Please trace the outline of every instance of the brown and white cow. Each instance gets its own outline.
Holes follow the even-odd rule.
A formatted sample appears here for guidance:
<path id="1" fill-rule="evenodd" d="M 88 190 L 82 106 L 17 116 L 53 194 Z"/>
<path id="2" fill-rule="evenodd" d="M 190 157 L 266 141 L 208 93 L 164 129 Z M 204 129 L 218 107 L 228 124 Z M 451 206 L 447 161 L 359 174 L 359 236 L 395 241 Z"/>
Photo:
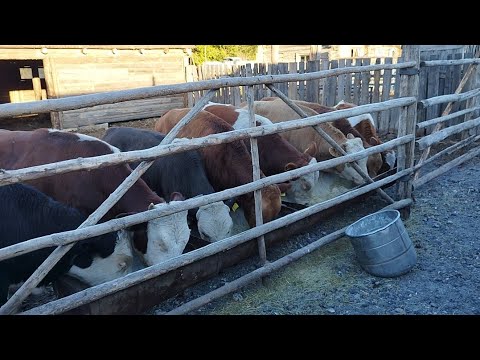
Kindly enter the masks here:
<path id="1" fill-rule="evenodd" d="M 325 161 L 342 155 L 329 145 L 312 127 L 305 127 L 300 129 L 282 132 L 281 135 L 300 151 L 315 142 L 317 146 L 317 152 L 315 156 L 318 161 Z M 254 101 L 254 108 L 255 113 L 265 117 L 275 123 L 294 120 L 302 118 L 296 112 L 280 99 L 276 99 L 269 101 Z M 319 127 L 324 130 L 348 155 L 365 149 L 360 138 L 356 138 L 351 134 L 346 136 L 338 129 L 328 122 L 319 124 Z M 363 184 L 364 180 L 355 170 L 349 162 L 326 170 L 325 171 L 335 174 L 356 184 Z M 368 159 L 366 157 L 356 161 L 364 172 L 368 172 L 366 164 Z M 319 114 L 317 112 L 305 106 L 299 105 L 308 116 L 314 116 Z"/>
<path id="2" fill-rule="evenodd" d="M 253 181 L 253 170 L 251 157 L 243 141 L 238 140 L 233 142 L 200 148 L 208 178 L 215 190 L 219 191 L 249 183 Z M 182 138 L 198 138 L 212 134 L 226 132 L 235 130 L 232 126 L 212 113 L 202 110 L 191 122 L 181 129 L 177 137 Z M 261 190 L 262 198 L 262 213 L 264 222 L 272 221 L 279 214 L 281 207 L 281 192 L 278 185 L 269 185 Z M 155 122 L 155 130 L 166 134 L 187 114 L 190 108 L 183 109 L 171 109 Z M 251 227 L 255 227 L 254 193 L 248 193 L 238 197 L 238 204 L 243 210 L 247 221 Z M 262 171 L 261 176 L 265 177 Z"/>
<path id="3" fill-rule="evenodd" d="M 351 134 L 362 139 L 364 148 L 366 149 L 381 143 L 378 137 L 366 137 L 356 128 L 352 126 L 348 119 L 343 118 L 332 121 L 331 123 L 345 135 Z M 381 153 L 377 153 L 369 156 L 367 162 L 368 175 L 373 178 L 379 174 L 383 164 L 383 161 Z M 298 100 L 292 100 L 298 105 L 308 107 L 320 114 L 328 112 L 335 111 L 336 109 L 332 107 L 328 107 L 317 103 Z"/>
<path id="4" fill-rule="evenodd" d="M 38 129 L 33 131 L 16 131 L 0 130 L 0 169 L 18 169 L 72 159 L 83 158 L 121 152 L 107 143 L 96 138 L 80 134 L 70 133 L 49 129 Z M 76 208 L 86 214 L 90 214 L 95 211 L 132 171 L 126 163 L 92 170 L 81 170 L 30 180 L 25 182 L 58 201 Z M 151 220 L 146 223 L 135 225 L 131 228 L 134 232 L 133 248 L 138 251 L 144 263 L 149 266 L 179 255 L 182 253 L 189 239 L 190 231 L 187 224 L 187 210 Z M 105 221 L 123 215 L 145 211 L 152 208 L 169 207 L 164 199 L 156 195 L 140 178 L 110 210 L 101 220 Z M 172 202 L 185 199 L 177 192 L 171 196 Z"/>
<path id="5" fill-rule="evenodd" d="M 351 126 L 355 128 L 367 142 L 375 142 L 379 144 L 383 143 L 376 131 L 375 123 L 371 114 L 369 113 L 359 115 L 347 118 Z M 379 169 L 378 174 L 385 172 L 395 167 L 396 159 L 396 154 L 394 150 L 387 150 L 381 153 L 382 159 L 382 167 Z M 346 102 L 342 100 L 338 104 L 333 107 L 337 110 L 352 108 L 358 106 L 355 104 Z"/>
<path id="6" fill-rule="evenodd" d="M 256 138 L 258 142 L 259 159 L 260 167 L 264 174 L 268 176 L 299 168 L 317 162 L 314 156 L 317 151 L 316 144 L 312 143 L 303 153 L 299 151 L 279 134 L 271 134 Z M 220 104 L 211 102 L 204 107 L 204 110 L 211 112 L 227 122 L 235 129 L 242 129 L 250 127 L 250 123 L 248 110 L 230 105 Z M 299 177 L 291 181 L 292 185 L 291 191 L 307 193 L 314 187 L 319 177 L 319 172 L 317 171 Z M 257 125 L 269 125 L 273 124 L 270 120 L 254 113 Z M 249 139 L 246 143 L 248 149 L 250 148 Z"/>

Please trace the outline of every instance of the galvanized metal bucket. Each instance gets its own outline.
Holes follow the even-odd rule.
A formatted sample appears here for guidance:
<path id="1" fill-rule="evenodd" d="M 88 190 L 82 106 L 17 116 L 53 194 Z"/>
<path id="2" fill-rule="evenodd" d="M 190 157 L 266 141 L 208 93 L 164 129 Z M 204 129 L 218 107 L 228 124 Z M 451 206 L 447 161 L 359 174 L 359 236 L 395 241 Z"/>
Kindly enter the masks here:
<path id="1" fill-rule="evenodd" d="M 349 237 L 356 254 L 358 261 L 364 270 L 373 275 L 383 277 L 393 277 L 401 275 L 411 270 L 416 263 L 417 257 L 415 249 L 400 217 L 399 211 L 391 209 L 377 212 L 364 217 L 347 227 L 345 233 Z"/>

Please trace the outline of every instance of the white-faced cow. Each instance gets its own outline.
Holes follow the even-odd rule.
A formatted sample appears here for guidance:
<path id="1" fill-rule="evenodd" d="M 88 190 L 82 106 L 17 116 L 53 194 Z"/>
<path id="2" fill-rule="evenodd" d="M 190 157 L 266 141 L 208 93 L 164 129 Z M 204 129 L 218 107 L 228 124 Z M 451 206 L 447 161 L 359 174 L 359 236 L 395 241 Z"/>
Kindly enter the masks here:
<path id="1" fill-rule="evenodd" d="M 220 191 L 252 182 L 253 178 L 252 160 L 244 142 L 240 140 L 206 147 L 199 149 L 204 161 L 205 169 L 210 182 L 216 191 Z M 178 137 L 195 138 L 203 137 L 212 134 L 226 132 L 234 130 L 232 126 L 212 113 L 202 110 L 193 120 L 180 130 Z M 274 184 L 261 189 L 263 222 L 267 222 L 277 217 L 281 209 L 281 192 L 279 186 Z M 166 135 L 191 109 L 174 109 L 170 110 L 156 121 L 155 130 Z M 253 192 L 238 196 L 238 204 L 243 210 L 247 221 L 251 227 L 255 227 L 255 206 Z M 284 191 L 289 187 L 285 186 Z"/>
<path id="2" fill-rule="evenodd" d="M 159 157 L 141 177 L 153 191 L 168 201 L 171 193 L 179 192 L 187 198 L 210 194 L 215 192 L 206 175 L 202 159 L 198 150 L 191 150 L 180 153 Z M 190 217 L 196 220 L 199 233 L 203 240 L 212 242 L 220 240 L 229 236 L 234 225 L 229 213 L 231 209 L 221 201 L 194 208 L 189 213 Z M 146 149 L 159 145 L 166 135 L 152 130 L 126 127 L 112 127 L 107 130 L 103 140 L 123 151 L 128 151 Z M 139 162 L 128 163 L 132 168 L 136 168 Z"/>
<path id="3" fill-rule="evenodd" d="M 351 126 L 355 128 L 361 135 L 366 141 L 373 142 L 380 144 L 383 143 L 377 133 L 375 123 L 371 114 L 369 113 L 359 115 L 347 118 Z M 394 168 L 396 163 L 396 153 L 392 148 L 391 150 L 387 150 L 381 153 L 382 158 L 383 162 L 382 166 L 377 173 L 380 174 Z M 337 110 L 352 108 L 358 106 L 355 104 L 349 103 L 342 100 L 336 105 L 333 107 Z"/>
<path id="4" fill-rule="evenodd" d="M 121 151 L 107 143 L 96 138 L 84 135 L 47 129 L 39 129 L 32 131 L 16 131 L 0 130 L 0 169 L 17 169 L 67 160 L 115 153 Z M 126 163 L 89 170 L 81 170 L 30 180 L 26 182 L 58 201 L 76 208 L 86 214 L 92 214 L 124 180 L 133 171 Z M 187 210 L 158 218 L 130 227 L 134 231 L 133 240 L 133 248 L 138 251 L 144 263 L 149 266 L 182 254 L 191 234 L 187 222 Z M 168 208 L 169 204 L 151 190 L 143 180 L 139 179 L 110 210 L 101 220 L 105 221 L 122 215 L 142 212 L 152 208 Z M 184 199 L 180 193 L 171 195 L 171 201 L 180 201 Z"/>
<path id="5" fill-rule="evenodd" d="M 317 151 L 316 144 L 314 143 L 302 153 L 278 134 L 271 134 L 257 138 L 260 168 L 266 176 L 272 175 L 299 168 L 317 162 L 314 156 Z M 227 122 L 235 129 L 242 129 L 250 127 L 248 110 L 243 108 L 238 108 L 231 105 L 220 104 L 211 102 L 204 107 L 204 110 L 211 112 Z M 290 191 L 294 189 L 303 193 L 308 192 L 314 187 L 319 177 L 319 172 L 316 171 L 292 180 L 292 187 Z M 254 114 L 257 125 L 270 125 L 273 123 L 269 119 L 259 115 Z M 250 141 L 246 140 L 247 149 L 250 149 Z"/>
<path id="6" fill-rule="evenodd" d="M 315 156 L 318 162 L 341 156 L 330 144 L 311 127 L 305 127 L 300 129 L 282 132 L 281 135 L 301 152 L 315 142 L 318 150 Z M 284 102 L 280 99 L 267 101 L 254 101 L 254 108 L 255 113 L 263 116 L 275 123 L 300 119 L 302 118 Z M 363 144 L 361 138 L 356 138 L 351 134 L 345 135 L 338 129 L 330 123 L 326 122 L 318 125 L 324 131 L 348 154 L 352 154 L 364 150 Z M 356 184 L 362 184 L 365 182 L 359 173 L 352 167 L 350 163 L 346 163 L 326 170 L 324 171 L 333 173 Z M 367 172 L 367 157 L 356 160 L 363 172 Z M 308 116 L 314 116 L 319 114 L 317 112 L 307 107 L 298 105 Z"/>
<path id="7" fill-rule="evenodd" d="M 342 118 L 329 122 L 334 126 L 340 130 L 345 136 L 351 134 L 358 138 L 362 139 L 364 148 L 366 149 L 376 145 L 380 144 L 378 137 L 369 137 L 367 138 L 363 135 L 354 127 L 351 124 L 346 118 Z M 373 178 L 379 174 L 383 164 L 382 154 L 378 153 L 369 156 L 367 162 L 368 175 Z M 319 114 L 335 111 L 336 109 L 332 107 L 328 107 L 317 103 L 298 100 L 294 100 L 292 101 L 298 105 L 310 108 Z"/>
<path id="8" fill-rule="evenodd" d="M 87 216 L 76 209 L 54 200 L 32 187 L 24 184 L 14 184 L 0 187 L 0 244 L 2 248 L 20 243 L 27 240 L 46 235 L 75 229 L 84 222 Z M 67 273 L 81 280 L 91 286 L 115 279 L 130 272 L 132 263 L 132 253 L 129 234 L 126 230 L 121 230 L 77 242 L 50 271 L 39 285 L 44 285 L 55 280 L 60 276 Z M 6 301 L 9 286 L 27 280 L 33 272 L 37 269 L 56 247 L 49 247 L 0 261 L 0 305 Z"/>

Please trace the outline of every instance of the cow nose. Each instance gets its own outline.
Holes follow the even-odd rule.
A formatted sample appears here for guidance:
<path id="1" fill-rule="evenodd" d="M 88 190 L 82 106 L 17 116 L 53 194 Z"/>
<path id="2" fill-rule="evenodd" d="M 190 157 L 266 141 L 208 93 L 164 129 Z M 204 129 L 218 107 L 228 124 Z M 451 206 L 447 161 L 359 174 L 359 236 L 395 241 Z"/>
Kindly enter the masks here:
<path id="1" fill-rule="evenodd" d="M 305 182 L 303 182 L 302 185 L 302 189 L 306 191 L 309 191 L 311 189 L 311 185 L 309 183 Z"/>

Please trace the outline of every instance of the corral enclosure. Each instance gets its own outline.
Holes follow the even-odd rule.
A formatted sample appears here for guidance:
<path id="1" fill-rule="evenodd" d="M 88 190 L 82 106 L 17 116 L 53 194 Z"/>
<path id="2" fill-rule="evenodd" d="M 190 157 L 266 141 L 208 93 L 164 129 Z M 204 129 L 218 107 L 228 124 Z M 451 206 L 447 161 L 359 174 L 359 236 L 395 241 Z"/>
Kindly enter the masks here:
<path id="1" fill-rule="evenodd" d="M 398 199 L 387 201 L 392 207 L 401 208 L 408 207 L 411 202 L 412 183 L 417 186 L 478 154 L 478 146 L 450 163 L 418 179 L 418 171 L 427 160 L 429 147 L 451 135 L 462 134 L 461 139 L 442 153 L 451 152 L 478 141 L 478 132 L 479 119 L 475 118 L 479 79 L 476 69 L 478 54 L 472 59 L 463 59 L 448 62 L 420 61 L 420 52 L 418 46 L 405 46 L 402 61 L 390 64 L 386 61 L 374 66 L 361 63 L 362 67 L 333 68 L 322 71 L 309 71 L 299 74 L 265 76 L 229 77 L 172 86 L 155 86 L 150 89 L 139 89 L 126 94 L 136 98 L 153 98 L 173 93 L 191 94 L 189 105 L 195 105 L 184 122 L 188 121 L 210 99 L 223 88 L 236 89 L 248 102 L 252 102 L 256 93 L 254 87 L 264 83 L 270 95 L 277 95 L 294 108 L 288 97 L 297 98 L 285 85 L 295 83 L 298 92 L 303 81 L 305 90 L 314 81 L 333 84 L 340 78 L 354 76 L 353 89 L 358 92 L 360 107 L 316 116 L 284 125 L 263 126 L 259 129 L 237 130 L 229 137 L 210 135 L 211 142 L 192 140 L 190 144 L 180 148 L 176 145 L 160 145 L 149 152 L 125 153 L 124 157 L 117 157 L 115 161 L 120 162 L 130 158 L 151 159 L 165 154 L 172 149 L 179 151 L 252 136 L 259 136 L 305 126 L 315 126 L 322 122 L 369 112 L 377 115 L 383 112 L 398 113 L 395 139 L 355 155 L 342 156 L 340 162 L 356 160 L 363 156 L 394 147 L 398 153 L 396 172 L 380 180 L 369 180 L 365 185 L 329 200 L 288 215 L 271 223 L 260 224 L 242 234 L 203 247 L 194 253 L 187 254 L 132 274 L 122 279 L 96 286 L 53 302 L 28 313 L 61 313 L 106 297 L 125 296 L 136 286 L 145 291 L 144 281 L 148 280 L 162 287 L 155 279 L 166 272 L 175 277 L 173 270 L 202 260 L 255 238 L 259 239 L 259 250 L 264 242 L 262 237 L 278 227 L 296 223 L 327 209 L 389 184 L 396 183 L 398 190 Z M 447 95 L 429 97 L 426 101 L 419 98 L 419 70 L 428 74 L 430 68 L 461 67 L 461 78 L 457 87 Z M 58 99 L 49 106 L 44 106 L 41 101 L 21 106 L 0 105 L 0 116 L 9 116 L 35 112 L 39 113 L 53 110 L 78 111 L 83 107 L 101 103 L 116 103 L 124 94 L 114 94 L 108 99 L 99 94 L 79 104 L 68 101 L 75 98 Z M 366 99 L 369 81 L 365 80 L 362 87 L 362 77 L 381 72 L 386 73 L 395 71 L 398 92 L 393 91 L 393 96 L 383 99 L 380 91 L 378 100 L 369 105 L 361 104 L 362 92 Z M 234 192 L 238 194 L 259 189 L 267 184 L 287 180 L 304 173 L 329 167 L 339 163 L 330 160 L 268 178 L 267 182 L 256 180 L 250 186 Z M 417 117 L 417 105 L 420 111 L 442 103 L 446 106 L 440 117 L 434 113 L 429 125 L 436 125 L 430 134 L 415 141 L 415 133 L 423 128 Z M 224 191 L 207 198 L 186 200 L 183 206 L 176 207 L 173 211 L 198 206 L 202 201 L 210 202 L 226 198 L 233 193 Z M 24 171 L 6 171 L 0 177 L 0 185 L 20 181 L 28 175 L 28 169 Z M 290 260 L 282 259 L 259 268 L 255 276 L 260 277 L 280 266 L 286 265 Z M 342 235 L 344 231 L 339 230 L 318 240 L 317 247 Z M 452 106 L 447 104 L 464 103 L 469 105 L 464 113 L 452 114 Z M 86 159 L 84 163 L 85 169 L 108 165 L 112 161 L 104 160 L 100 165 L 91 159 Z M 72 167 L 66 163 L 46 168 L 47 173 L 52 170 L 71 171 Z M 20 295 L 2 307 L 2 311 L 11 311 L 13 305 L 22 295 L 19 289 Z M 0 261 L 13 255 L 6 247 L 0 251 Z M 447 122 L 453 118 L 466 115 L 460 124 L 451 125 Z M 221 291 L 225 293 L 246 282 L 240 278 L 238 284 L 232 284 Z M 415 146 L 422 152 L 423 160 L 416 161 Z M 149 217 L 162 216 L 161 212 L 149 211 Z M 138 216 L 134 219 L 124 218 L 131 223 L 140 222 Z M 113 220 L 109 225 L 119 228 L 119 221 Z M 187 310 L 189 306 L 172 313 L 180 313 Z M 442 125 L 449 125 L 445 130 L 440 130 Z M 322 103 L 320 98 L 312 100 Z M 441 156 L 442 151 L 434 156 Z M 302 255 L 297 253 L 294 258 Z"/>

